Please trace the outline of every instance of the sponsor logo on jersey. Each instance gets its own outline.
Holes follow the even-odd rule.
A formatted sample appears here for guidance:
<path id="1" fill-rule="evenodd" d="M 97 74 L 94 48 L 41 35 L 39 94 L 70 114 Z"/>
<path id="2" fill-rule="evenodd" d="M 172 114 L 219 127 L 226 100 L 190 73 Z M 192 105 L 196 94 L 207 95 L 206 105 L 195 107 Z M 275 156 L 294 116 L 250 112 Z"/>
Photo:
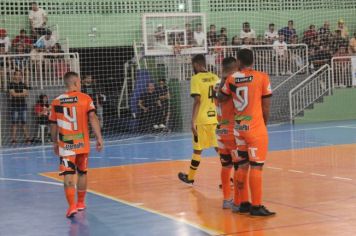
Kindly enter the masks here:
<path id="1" fill-rule="evenodd" d="M 82 133 L 78 133 L 80 134 L 70 135 L 65 135 L 63 136 L 63 140 L 64 142 L 68 141 L 72 141 L 82 139 L 84 138 L 84 134 Z"/>
<path id="2" fill-rule="evenodd" d="M 215 117 L 216 116 L 216 112 L 214 111 L 208 111 L 207 114 L 208 117 Z"/>
<path id="3" fill-rule="evenodd" d="M 230 132 L 226 129 L 225 128 L 221 129 L 216 129 L 216 135 L 226 135 Z"/>
<path id="4" fill-rule="evenodd" d="M 252 81 L 253 80 L 253 76 L 248 76 L 250 77 L 236 77 L 235 79 L 235 83 L 248 83 Z"/>
<path id="5" fill-rule="evenodd" d="M 60 104 L 68 104 L 77 103 L 78 101 L 78 97 L 70 97 L 68 98 L 62 98 L 58 100 L 60 100 Z"/>
<path id="6" fill-rule="evenodd" d="M 80 142 L 76 144 L 66 144 L 64 147 L 65 150 L 70 150 L 79 149 L 84 147 L 84 143 L 82 142 Z"/>
<path id="7" fill-rule="evenodd" d="M 236 115 L 234 119 L 236 120 L 234 121 L 251 121 L 252 119 L 252 117 L 251 116 L 243 115 Z"/>
<path id="8" fill-rule="evenodd" d="M 203 78 L 202 81 L 202 82 L 206 83 L 209 82 L 213 82 L 216 80 L 213 78 Z"/>
<path id="9" fill-rule="evenodd" d="M 235 126 L 235 130 L 240 131 L 248 131 L 250 129 L 249 125 L 245 124 L 240 125 L 242 124 L 236 124 Z"/>
<path id="10" fill-rule="evenodd" d="M 221 120 L 219 123 L 219 125 L 229 125 L 230 123 L 230 121 L 228 120 Z"/>

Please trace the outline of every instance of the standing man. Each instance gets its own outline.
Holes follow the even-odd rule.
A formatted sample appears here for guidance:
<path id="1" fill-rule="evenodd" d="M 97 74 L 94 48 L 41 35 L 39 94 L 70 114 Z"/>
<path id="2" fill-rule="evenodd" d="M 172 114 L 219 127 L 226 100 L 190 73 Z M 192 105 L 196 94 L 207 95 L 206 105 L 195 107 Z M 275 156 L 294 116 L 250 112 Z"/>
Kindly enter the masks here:
<path id="1" fill-rule="evenodd" d="M 231 96 L 235 106 L 235 130 L 238 153 L 237 161 L 238 166 L 235 186 L 237 186 L 235 191 L 239 191 L 240 199 L 240 206 L 233 206 L 233 212 L 245 213 L 249 212 L 253 216 L 270 216 L 275 214 L 262 205 L 262 170 L 266 158 L 268 147 L 268 135 L 266 126 L 269 117 L 270 103 L 270 98 L 272 94 L 269 78 L 267 74 L 252 69 L 254 61 L 252 51 L 248 49 L 241 49 L 237 54 L 237 58 L 240 70 L 227 78 L 226 82 L 219 93 L 218 98 L 221 101 L 227 100 Z M 248 176 L 250 185 L 252 205 L 249 209 L 242 209 L 242 206 L 249 201 L 242 194 L 247 186 L 247 176 Z"/>
<path id="2" fill-rule="evenodd" d="M 22 81 L 22 72 L 17 70 L 13 74 L 12 80 L 8 87 L 10 97 L 9 110 L 11 114 L 12 119 L 12 131 L 11 135 L 12 139 L 12 144 L 16 144 L 17 142 L 16 140 L 17 128 L 22 128 L 25 138 L 26 143 L 30 145 L 31 141 L 26 123 L 27 106 L 26 99 L 29 95 L 28 89 L 26 85 Z"/>
<path id="3" fill-rule="evenodd" d="M 66 216 L 70 217 L 74 216 L 77 212 L 86 209 L 85 198 L 87 186 L 87 166 L 90 147 L 88 119 L 97 140 L 96 147 L 97 151 L 101 151 L 103 147 L 103 141 L 101 133 L 99 121 L 95 113 L 95 107 L 91 98 L 87 95 L 81 92 L 81 81 L 79 75 L 74 72 L 67 72 L 64 76 L 64 82 L 67 89 L 67 92 L 59 96 L 52 101 L 51 112 L 49 119 L 51 123 L 51 135 L 54 147 L 54 153 L 60 157 L 60 175 L 64 175 L 64 188 L 66 197 L 69 207 Z M 77 185 L 77 202 L 75 202 L 75 190 L 74 175 L 78 172 Z"/>
<path id="4" fill-rule="evenodd" d="M 201 155 L 203 150 L 213 147 L 217 150 L 217 142 L 215 134 L 217 122 L 216 111 L 214 100 L 214 87 L 219 80 L 218 76 L 206 70 L 206 61 L 204 55 L 198 54 L 192 58 L 192 64 L 195 74 L 191 80 L 191 95 L 194 100 L 192 114 L 191 128 L 193 135 L 193 153 L 190 168 L 188 174 L 182 172 L 178 173 L 178 178 L 183 182 L 189 184 L 193 184 L 195 175 L 201 160 Z"/>
<path id="5" fill-rule="evenodd" d="M 46 31 L 45 28 L 48 20 L 47 13 L 41 8 L 37 6 L 39 5 L 35 2 L 32 2 L 31 5 L 31 9 L 29 13 L 29 19 L 32 32 L 33 40 L 35 41 L 40 37 L 43 35 L 45 35 Z"/>

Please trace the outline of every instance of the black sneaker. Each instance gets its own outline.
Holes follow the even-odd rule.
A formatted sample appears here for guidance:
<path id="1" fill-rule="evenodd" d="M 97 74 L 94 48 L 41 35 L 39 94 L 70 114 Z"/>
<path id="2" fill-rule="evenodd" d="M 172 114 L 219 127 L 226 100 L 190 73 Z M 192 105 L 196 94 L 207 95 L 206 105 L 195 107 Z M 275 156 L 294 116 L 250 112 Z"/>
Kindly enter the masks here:
<path id="1" fill-rule="evenodd" d="M 277 213 L 269 211 L 265 206 L 261 205 L 259 206 L 251 206 L 250 213 L 251 216 L 263 216 L 261 217 L 272 216 L 276 214 Z"/>
<path id="2" fill-rule="evenodd" d="M 195 180 L 190 180 L 188 179 L 188 175 L 182 172 L 179 172 L 178 174 L 178 178 L 183 182 L 189 185 L 193 185 L 194 181 Z"/>
<path id="3" fill-rule="evenodd" d="M 251 207 L 251 203 L 249 202 L 242 202 L 239 207 L 239 213 L 243 213 L 242 214 L 246 213 L 250 213 Z"/>

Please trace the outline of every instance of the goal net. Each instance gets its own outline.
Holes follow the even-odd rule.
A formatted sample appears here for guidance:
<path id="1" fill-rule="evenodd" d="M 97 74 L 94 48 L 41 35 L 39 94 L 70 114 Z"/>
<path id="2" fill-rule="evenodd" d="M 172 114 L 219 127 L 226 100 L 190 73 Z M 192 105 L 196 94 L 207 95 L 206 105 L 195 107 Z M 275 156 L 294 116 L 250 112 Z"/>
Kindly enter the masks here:
<path id="1" fill-rule="evenodd" d="M 34 4 L 26 0 L 2 0 L 0 22 L 0 88 L 1 92 L 0 109 L 0 143 L 2 147 L 49 144 L 48 123 L 48 104 L 57 96 L 64 91 L 63 76 L 68 71 L 78 72 L 82 77 L 83 90 L 93 98 L 106 140 L 119 140 L 154 135 L 171 135 L 189 132 L 192 103 L 189 92 L 192 73 L 191 58 L 197 54 L 204 54 L 207 62 L 207 69 L 221 76 L 221 63 L 224 57 L 235 56 L 240 48 L 249 48 L 254 52 L 255 68 L 270 74 L 274 93 L 271 112 L 271 124 L 295 121 L 301 122 L 356 119 L 355 95 L 353 88 L 356 84 L 356 61 L 353 57 L 356 52 L 356 21 L 355 16 L 356 2 L 351 0 L 307 0 L 303 1 L 285 0 L 230 0 L 210 0 L 206 1 L 178 0 L 139 1 L 131 0 L 39 0 Z M 332 109 L 325 109 L 321 103 L 329 104 L 331 97 L 326 95 L 333 95 Z"/>

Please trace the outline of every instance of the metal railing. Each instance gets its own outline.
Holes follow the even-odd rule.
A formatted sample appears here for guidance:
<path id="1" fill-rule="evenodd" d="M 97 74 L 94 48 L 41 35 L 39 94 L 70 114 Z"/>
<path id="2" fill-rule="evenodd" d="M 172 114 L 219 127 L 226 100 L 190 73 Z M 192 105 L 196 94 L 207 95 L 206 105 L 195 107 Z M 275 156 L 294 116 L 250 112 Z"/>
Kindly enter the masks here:
<path id="1" fill-rule="evenodd" d="M 343 56 L 341 57 L 333 57 L 331 61 L 333 87 L 351 87 L 352 85 L 352 67 L 351 60 L 352 56 Z"/>
<path id="2" fill-rule="evenodd" d="M 289 92 L 290 117 L 290 121 L 293 121 L 295 116 L 296 116 L 303 111 L 312 104 L 327 93 L 330 95 L 332 92 L 333 87 L 332 85 L 330 65 L 326 64 L 319 69 L 298 85 Z"/>
<path id="3" fill-rule="evenodd" d="M 0 55 L 0 59 L 3 63 L 3 66 L 0 70 L 0 89 L 7 90 L 7 84 L 11 81 L 14 71 L 21 71 L 24 83 L 29 87 L 43 89 L 44 87 L 63 86 L 63 75 L 69 71 L 74 71 L 80 74 L 79 53 L 37 53 L 35 54 L 22 54 Z"/>
<path id="4" fill-rule="evenodd" d="M 275 87 L 274 86 L 273 91 L 276 91 L 277 90 L 285 84 L 289 82 L 290 81 L 291 81 L 298 75 L 305 72 L 305 70 L 308 74 L 308 70 L 309 64 L 307 64 L 305 65 L 297 71 L 295 72 L 286 79 L 284 80 Z"/>

